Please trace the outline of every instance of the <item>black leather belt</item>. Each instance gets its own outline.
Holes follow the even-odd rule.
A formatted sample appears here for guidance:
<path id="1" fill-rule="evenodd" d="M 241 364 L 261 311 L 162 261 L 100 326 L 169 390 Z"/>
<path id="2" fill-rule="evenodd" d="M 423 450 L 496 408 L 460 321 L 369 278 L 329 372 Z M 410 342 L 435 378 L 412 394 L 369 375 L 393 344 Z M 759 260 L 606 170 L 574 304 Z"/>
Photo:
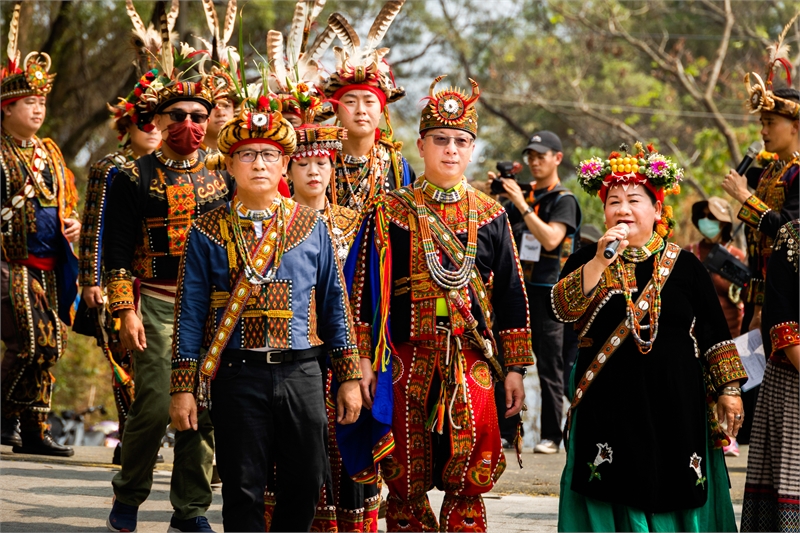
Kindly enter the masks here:
<path id="1" fill-rule="evenodd" d="M 323 352 L 321 347 L 315 347 L 303 350 L 275 350 L 263 351 L 232 349 L 226 349 L 222 355 L 222 361 L 242 361 L 258 363 L 275 364 L 304 360 L 314 358 L 321 356 Z"/>

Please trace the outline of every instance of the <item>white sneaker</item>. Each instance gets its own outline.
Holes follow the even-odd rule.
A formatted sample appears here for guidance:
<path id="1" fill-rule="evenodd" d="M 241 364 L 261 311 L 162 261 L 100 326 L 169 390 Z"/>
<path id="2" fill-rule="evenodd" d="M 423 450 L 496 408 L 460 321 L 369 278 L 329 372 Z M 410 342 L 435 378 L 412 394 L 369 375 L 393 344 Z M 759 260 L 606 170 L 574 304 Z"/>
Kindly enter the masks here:
<path id="1" fill-rule="evenodd" d="M 559 447 L 553 440 L 545 439 L 533 447 L 534 454 L 535 453 L 553 454 L 559 452 Z"/>

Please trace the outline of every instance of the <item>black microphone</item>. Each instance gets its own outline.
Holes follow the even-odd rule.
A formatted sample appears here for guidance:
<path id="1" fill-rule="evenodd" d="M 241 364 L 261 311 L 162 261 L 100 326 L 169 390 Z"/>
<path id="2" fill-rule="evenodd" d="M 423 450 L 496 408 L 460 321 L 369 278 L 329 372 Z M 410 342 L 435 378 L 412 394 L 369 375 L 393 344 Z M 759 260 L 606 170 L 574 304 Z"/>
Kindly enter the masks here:
<path id="1" fill-rule="evenodd" d="M 618 248 L 622 240 L 614 240 L 605 247 L 603 254 L 606 259 L 611 259 L 615 255 Z M 622 224 L 626 230 L 626 238 L 629 231 L 629 226 L 626 224 Z"/>
<path id="2" fill-rule="evenodd" d="M 763 148 L 763 141 L 754 141 L 748 148 L 744 157 L 737 167 L 736 172 L 740 175 L 744 176 L 747 171 L 753 163 L 758 154 Z"/>

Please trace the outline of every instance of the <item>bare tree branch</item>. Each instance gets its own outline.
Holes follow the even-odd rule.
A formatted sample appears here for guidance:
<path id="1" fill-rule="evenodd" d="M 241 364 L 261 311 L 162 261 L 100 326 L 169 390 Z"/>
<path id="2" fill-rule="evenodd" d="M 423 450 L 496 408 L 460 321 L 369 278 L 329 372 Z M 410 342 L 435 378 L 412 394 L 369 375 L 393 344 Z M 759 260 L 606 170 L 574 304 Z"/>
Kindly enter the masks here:
<path id="1" fill-rule="evenodd" d="M 413 56 L 408 57 L 392 62 L 392 66 L 395 67 L 405 63 L 410 63 L 419 59 L 425 56 L 429 49 L 433 46 L 441 43 L 442 41 L 439 36 L 436 36 L 428 43 L 420 53 Z"/>

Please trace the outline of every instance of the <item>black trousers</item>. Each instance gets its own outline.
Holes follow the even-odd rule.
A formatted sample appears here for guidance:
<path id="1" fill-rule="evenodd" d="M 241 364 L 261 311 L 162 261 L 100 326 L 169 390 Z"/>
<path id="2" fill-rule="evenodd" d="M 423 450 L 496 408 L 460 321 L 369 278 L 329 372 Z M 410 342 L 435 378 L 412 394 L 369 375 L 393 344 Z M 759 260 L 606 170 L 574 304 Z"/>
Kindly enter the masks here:
<path id="1" fill-rule="evenodd" d="M 265 531 L 264 496 L 268 473 L 268 465 L 275 464 L 277 478 L 276 505 L 271 531 L 310 531 L 321 489 L 328 473 L 326 449 L 326 432 L 327 424 L 320 366 L 315 358 L 295 362 L 272 364 L 235 359 L 225 352 L 211 389 L 211 417 L 215 428 L 217 468 L 222 482 L 223 509 L 222 510 L 224 531 Z"/>
<path id="2" fill-rule="evenodd" d="M 562 347 L 564 325 L 552 318 L 550 308 L 550 288 L 526 284 L 532 331 L 532 345 L 541 386 L 542 399 L 541 418 L 541 437 L 560 445 L 562 438 L 562 428 L 561 430 L 564 384 Z"/>

